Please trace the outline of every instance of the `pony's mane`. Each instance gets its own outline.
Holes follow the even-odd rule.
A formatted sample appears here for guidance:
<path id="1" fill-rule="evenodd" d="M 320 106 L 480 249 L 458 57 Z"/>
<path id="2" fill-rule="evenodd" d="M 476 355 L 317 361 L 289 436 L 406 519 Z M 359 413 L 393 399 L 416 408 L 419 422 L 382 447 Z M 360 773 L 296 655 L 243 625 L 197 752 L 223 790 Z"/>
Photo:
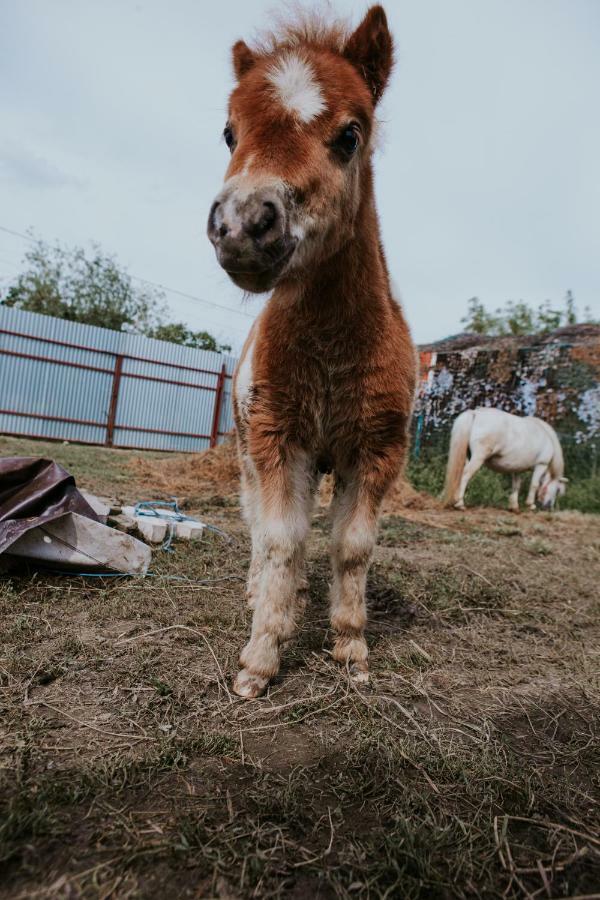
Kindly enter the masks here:
<path id="1" fill-rule="evenodd" d="M 335 53 L 341 53 L 351 33 L 351 29 L 346 21 L 336 18 L 326 12 L 291 6 L 287 10 L 274 12 L 275 27 L 259 33 L 252 42 L 253 50 L 262 55 L 269 55 L 285 50 L 306 46 Z"/>

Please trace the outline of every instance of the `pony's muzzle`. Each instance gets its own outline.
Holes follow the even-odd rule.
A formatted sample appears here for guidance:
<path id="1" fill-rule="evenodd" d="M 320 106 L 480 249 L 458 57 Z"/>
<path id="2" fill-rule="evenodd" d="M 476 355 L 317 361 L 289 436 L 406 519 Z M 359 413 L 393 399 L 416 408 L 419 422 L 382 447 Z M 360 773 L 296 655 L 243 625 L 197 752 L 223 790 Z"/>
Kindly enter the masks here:
<path id="1" fill-rule="evenodd" d="M 273 287 L 293 253 L 296 241 L 289 234 L 285 207 L 276 190 L 264 188 L 250 192 L 226 186 L 211 207 L 208 222 L 208 236 L 214 246 L 219 263 L 237 285 L 251 292 L 263 292 Z"/>

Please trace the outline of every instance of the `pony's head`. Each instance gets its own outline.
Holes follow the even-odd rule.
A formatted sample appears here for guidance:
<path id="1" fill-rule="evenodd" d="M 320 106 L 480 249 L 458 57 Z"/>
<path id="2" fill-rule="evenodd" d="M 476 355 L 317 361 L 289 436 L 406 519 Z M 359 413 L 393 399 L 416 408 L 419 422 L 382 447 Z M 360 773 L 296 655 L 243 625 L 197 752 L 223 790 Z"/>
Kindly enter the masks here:
<path id="1" fill-rule="evenodd" d="M 236 284 L 249 292 L 263 292 L 300 269 L 329 257 L 351 238 L 363 190 L 371 177 L 370 160 L 373 138 L 375 108 L 385 88 L 392 66 L 393 46 L 383 8 L 374 5 L 354 33 L 348 34 L 340 27 L 325 27 L 314 21 L 287 28 L 260 49 L 252 49 L 241 40 L 233 46 L 233 65 L 237 83 L 231 95 L 224 136 L 231 158 L 223 187 L 210 209 L 207 233 L 215 248 L 218 261 Z"/>
<path id="2" fill-rule="evenodd" d="M 568 479 L 564 477 L 553 477 L 547 470 L 540 483 L 537 493 L 537 498 L 543 510 L 552 510 L 556 502 L 557 498 L 565 494 Z"/>

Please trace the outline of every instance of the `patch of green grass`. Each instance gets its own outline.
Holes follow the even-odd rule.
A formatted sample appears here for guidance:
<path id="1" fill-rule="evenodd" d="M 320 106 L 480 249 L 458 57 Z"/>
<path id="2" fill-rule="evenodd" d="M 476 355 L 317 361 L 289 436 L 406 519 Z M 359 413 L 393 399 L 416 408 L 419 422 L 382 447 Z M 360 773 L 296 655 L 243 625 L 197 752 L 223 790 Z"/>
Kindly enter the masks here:
<path id="1" fill-rule="evenodd" d="M 478 577 L 465 567 L 452 568 L 441 567 L 425 568 L 403 560 L 395 562 L 393 569 L 385 570 L 379 563 L 373 566 L 373 575 L 385 574 L 391 587 L 397 586 L 400 593 L 427 616 L 440 616 L 449 620 L 462 620 L 466 609 L 475 609 L 492 613 L 500 613 L 510 601 L 512 588 L 502 582 L 496 583 Z M 390 615 L 394 614 L 394 610 L 390 610 Z"/>
<path id="2" fill-rule="evenodd" d="M 525 542 L 525 548 L 531 555 L 538 556 L 547 556 L 551 555 L 553 551 L 549 544 L 539 539 L 533 539 Z"/>
<path id="3" fill-rule="evenodd" d="M 379 530 L 378 543 L 382 546 L 400 546 L 407 545 L 426 540 L 434 534 L 435 530 L 413 522 L 400 516 L 394 515 L 390 515 L 382 518 L 380 523 Z"/>
<path id="4" fill-rule="evenodd" d="M 146 793 L 168 772 L 185 769 L 196 756 L 202 759 L 218 757 L 238 758 L 239 754 L 239 742 L 229 735 L 208 731 L 185 741 L 166 739 L 162 748 L 139 759 L 128 760 L 123 757 L 90 765 L 84 764 L 50 773 L 43 770 L 43 759 L 36 755 L 33 743 L 29 742 L 20 756 L 20 765 L 10 778 L 5 775 L 0 785 L 0 796 L 2 803 L 0 818 L 0 862 L 7 862 L 16 857 L 30 844 L 45 838 L 55 839 L 72 832 L 75 840 L 80 815 L 85 816 L 88 801 L 117 803 L 122 795 L 139 792 Z"/>
<path id="5" fill-rule="evenodd" d="M 473 478 L 469 484 L 464 502 L 469 506 L 493 506 L 506 507 L 510 488 L 510 477 L 499 475 L 483 467 Z M 407 466 L 407 477 L 415 489 L 429 493 L 435 496 L 441 495 L 444 485 L 446 462 L 446 457 L 427 454 L 417 460 L 412 457 Z"/>
<path id="6" fill-rule="evenodd" d="M 152 676 L 149 680 L 151 685 L 153 686 L 159 696 L 164 697 L 168 697 L 173 694 L 173 690 L 170 686 L 160 679 Z"/>
<path id="7" fill-rule="evenodd" d="M 558 508 L 563 509 L 570 509 L 577 510 L 588 513 L 600 513 L 600 473 L 594 477 L 579 479 L 575 473 L 571 473 L 569 481 L 565 495 L 558 500 Z"/>
<path id="8" fill-rule="evenodd" d="M 91 447 L 69 442 L 51 442 L 25 438 L 15 438 L 0 435 L 0 456 L 30 456 L 51 458 L 76 476 L 78 486 L 112 498 L 122 490 L 131 486 L 135 479 L 129 466 L 133 458 L 146 457 L 157 459 L 165 458 L 171 455 L 155 451 L 131 451 L 97 447 Z"/>
<path id="9" fill-rule="evenodd" d="M 558 502 L 558 508 L 579 510 L 583 512 L 600 513 L 600 473 L 595 475 L 589 465 L 578 468 L 574 461 L 567 473 L 569 477 L 566 493 Z M 511 488 L 511 478 L 507 475 L 501 475 L 483 467 L 470 481 L 465 497 L 466 506 L 488 506 L 507 508 L 508 498 Z M 407 477 L 415 489 L 439 496 L 443 489 L 447 456 L 436 453 L 424 451 L 419 459 L 410 458 L 406 468 Z M 523 477 L 520 500 L 522 506 L 531 473 L 525 473 Z"/>

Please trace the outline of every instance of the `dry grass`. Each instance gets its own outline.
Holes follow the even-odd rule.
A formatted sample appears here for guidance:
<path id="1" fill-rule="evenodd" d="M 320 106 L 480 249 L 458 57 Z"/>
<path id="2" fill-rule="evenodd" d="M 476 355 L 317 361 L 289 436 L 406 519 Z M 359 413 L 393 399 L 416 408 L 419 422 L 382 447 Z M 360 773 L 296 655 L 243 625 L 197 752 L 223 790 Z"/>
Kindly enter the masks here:
<path id="1" fill-rule="evenodd" d="M 145 455 L 132 458 L 128 465 L 135 477 L 148 489 L 158 490 L 185 498 L 187 504 L 206 503 L 207 492 L 215 494 L 214 500 L 220 497 L 237 494 L 240 472 L 234 438 L 230 437 L 220 447 L 197 454 L 172 456 L 168 459 L 155 459 Z M 400 478 L 385 498 L 384 512 L 394 512 L 405 509 L 440 508 L 441 504 L 430 495 L 416 491 L 405 478 Z M 318 503 L 321 508 L 327 508 L 332 497 L 333 478 L 325 475 L 320 486 Z"/>
<path id="2" fill-rule="evenodd" d="M 151 488 L 189 497 L 191 503 L 199 495 L 205 498 L 207 489 L 226 495 L 236 493 L 240 474 L 234 437 L 229 437 L 219 447 L 196 454 L 172 455 L 167 459 L 158 461 L 145 455 L 134 457 L 130 463 L 131 470 L 140 481 Z"/>
<path id="3" fill-rule="evenodd" d="M 496 510 L 442 511 L 433 504 L 385 517 L 369 581 L 371 686 L 359 692 L 330 660 L 326 602 L 328 526 L 324 510 L 317 509 L 310 550 L 310 602 L 302 631 L 286 652 L 284 669 L 265 699 L 249 703 L 233 700 L 228 689 L 250 618 L 241 599 L 249 549 L 233 493 L 222 496 L 207 478 L 208 487 L 184 490 L 193 506 L 235 538 L 231 545 L 215 540 L 154 557 L 155 578 L 140 580 L 22 577 L 0 582 L 2 622 L 0 752 L 0 896 L 8 898 L 35 897 L 407 898 L 600 896 L 600 627 L 599 623 L 600 519 L 578 513 L 509 516 Z M 119 492 L 134 501 L 145 481 L 142 464 L 86 448 L 80 464 L 88 487 L 108 485 L 114 468 L 122 473 Z M 68 460 L 78 476 L 77 450 L 59 445 L 36 449 Z M 165 473 L 164 493 L 179 493 Z"/>

